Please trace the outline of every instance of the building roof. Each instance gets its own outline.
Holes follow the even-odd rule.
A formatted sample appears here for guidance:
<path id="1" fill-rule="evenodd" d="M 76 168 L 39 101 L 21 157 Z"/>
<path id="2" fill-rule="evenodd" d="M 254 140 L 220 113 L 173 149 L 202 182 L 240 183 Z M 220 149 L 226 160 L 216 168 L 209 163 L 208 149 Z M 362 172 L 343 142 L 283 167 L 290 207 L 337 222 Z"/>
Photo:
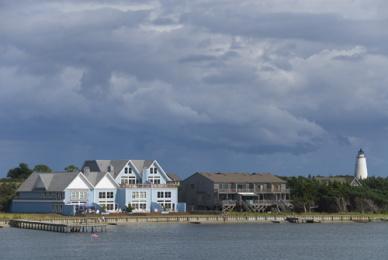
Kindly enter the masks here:
<path id="1" fill-rule="evenodd" d="M 286 181 L 279 178 L 269 173 L 215 173 L 201 172 L 197 174 L 199 174 L 209 179 L 213 182 L 218 183 L 274 183 L 272 182 L 281 183 L 286 183 Z"/>
<path id="2" fill-rule="evenodd" d="M 17 191 L 22 192 L 31 191 L 35 189 L 44 189 L 47 191 L 63 191 L 77 176 L 80 172 L 52 173 L 38 173 L 34 172 L 24 181 Z"/>
<path id="3" fill-rule="evenodd" d="M 82 167 L 83 172 L 85 172 L 84 169 L 85 167 L 89 167 L 90 171 L 93 172 L 108 172 L 109 170 L 109 166 L 113 166 L 113 172 L 111 173 L 114 178 L 118 177 L 117 176 L 127 163 L 130 160 L 87 160 Z"/>
<path id="4" fill-rule="evenodd" d="M 173 173 L 167 173 L 168 176 L 171 180 L 176 182 L 181 181 L 180 177 Z"/>
<path id="5" fill-rule="evenodd" d="M 89 160 L 85 161 L 83 166 L 82 167 L 83 172 L 85 167 L 89 167 L 90 171 L 93 172 L 108 172 L 109 170 L 109 166 L 113 166 L 113 172 L 111 172 L 112 176 L 116 178 L 120 172 L 130 160 L 136 168 L 142 173 L 144 169 L 146 169 L 150 167 L 154 161 L 155 160 L 131 160 L 127 159 L 129 160 Z"/>
<path id="6" fill-rule="evenodd" d="M 106 175 L 106 172 L 87 172 L 83 174 L 85 175 L 85 176 L 88 180 L 93 186 L 97 185 L 102 178 Z"/>
<path id="7" fill-rule="evenodd" d="M 131 161 L 140 172 L 141 172 L 145 169 L 149 168 L 151 166 L 154 161 L 155 160 L 131 160 Z"/>

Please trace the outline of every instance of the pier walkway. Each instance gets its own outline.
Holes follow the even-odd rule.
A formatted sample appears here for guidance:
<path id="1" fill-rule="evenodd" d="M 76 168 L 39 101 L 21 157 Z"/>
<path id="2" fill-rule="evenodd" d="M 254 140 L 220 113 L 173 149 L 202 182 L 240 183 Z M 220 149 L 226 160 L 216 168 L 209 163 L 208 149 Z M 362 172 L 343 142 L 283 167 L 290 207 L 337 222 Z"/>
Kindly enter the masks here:
<path id="1" fill-rule="evenodd" d="M 94 233 L 99 232 L 106 232 L 106 224 L 96 223 L 77 223 L 67 224 L 55 223 L 45 222 L 26 220 L 10 220 L 8 224 L 12 227 L 25 229 L 29 229 L 46 231 L 66 233 L 79 232 L 90 232 Z"/>

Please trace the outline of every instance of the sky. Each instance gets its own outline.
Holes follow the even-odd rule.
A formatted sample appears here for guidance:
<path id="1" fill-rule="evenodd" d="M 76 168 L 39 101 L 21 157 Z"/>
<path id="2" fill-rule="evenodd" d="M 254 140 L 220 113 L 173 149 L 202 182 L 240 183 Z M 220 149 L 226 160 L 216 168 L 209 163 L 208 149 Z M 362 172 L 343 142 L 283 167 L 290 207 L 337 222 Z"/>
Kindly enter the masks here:
<path id="1" fill-rule="evenodd" d="M 57 171 L 70 164 L 81 166 L 86 159 L 157 159 L 167 172 L 173 172 L 184 178 L 197 171 L 268 172 L 284 176 L 353 174 L 356 152 L 362 147 L 367 155 L 369 176 L 388 176 L 388 24 L 388 2 L 384 0 L 213 0 L 64 1 L 12 1 L 0 0 L 0 176 L 5 176 L 8 170 L 23 161 L 32 166 L 42 162 Z"/>

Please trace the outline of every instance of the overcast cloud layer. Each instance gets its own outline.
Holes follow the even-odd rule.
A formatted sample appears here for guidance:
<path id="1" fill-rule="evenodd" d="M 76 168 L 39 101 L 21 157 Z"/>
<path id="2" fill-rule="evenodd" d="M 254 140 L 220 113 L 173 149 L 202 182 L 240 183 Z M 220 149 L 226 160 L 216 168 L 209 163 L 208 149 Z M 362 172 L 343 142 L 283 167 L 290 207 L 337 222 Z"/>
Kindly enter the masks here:
<path id="1" fill-rule="evenodd" d="M 10 168 L 22 161 L 32 164 L 45 163 L 60 171 L 69 163 L 81 164 L 84 159 L 158 159 L 167 170 L 185 177 L 196 171 L 270 171 L 280 175 L 304 174 L 352 174 L 355 154 L 361 146 L 367 151 L 370 175 L 388 175 L 388 43 L 388 3 L 382 0 L 308 0 L 184 1 L 180 0 L 146 1 L 10 1 L 0 1 L 0 163 L 1 177 Z"/>

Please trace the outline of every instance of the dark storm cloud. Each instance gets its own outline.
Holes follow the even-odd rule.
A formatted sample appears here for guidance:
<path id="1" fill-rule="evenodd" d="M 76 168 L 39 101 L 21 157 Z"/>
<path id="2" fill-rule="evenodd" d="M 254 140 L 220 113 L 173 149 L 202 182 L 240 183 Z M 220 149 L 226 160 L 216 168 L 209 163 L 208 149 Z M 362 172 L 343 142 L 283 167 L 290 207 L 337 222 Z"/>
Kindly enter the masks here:
<path id="1" fill-rule="evenodd" d="M 308 153 L 311 162 L 316 163 L 320 154 L 332 149 L 351 151 L 360 144 L 371 148 L 377 140 L 369 137 L 366 132 L 382 137 L 387 126 L 388 96 L 386 71 L 388 60 L 385 54 L 387 35 L 385 28 L 387 24 L 384 1 L 372 1 L 366 10 L 363 1 L 341 1 L 331 4 L 326 1 L 295 1 L 291 4 L 280 1 L 245 1 L 241 3 L 214 0 L 186 2 L 176 1 L 42 1 L 0 1 L 0 120 L 4 123 L 0 130 L 0 152 L 5 161 L 0 167 L 4 169 L 20 161 L 45 162 L 61 167 L 70 161 L 91 158 L 158 158 L 173 170 L 190 172 L 204 168 L 219 169 L 227 166 L 237 170 L 264 167 L 288 174 L 285 169 L 295 166 L 293 156 Z"/>

